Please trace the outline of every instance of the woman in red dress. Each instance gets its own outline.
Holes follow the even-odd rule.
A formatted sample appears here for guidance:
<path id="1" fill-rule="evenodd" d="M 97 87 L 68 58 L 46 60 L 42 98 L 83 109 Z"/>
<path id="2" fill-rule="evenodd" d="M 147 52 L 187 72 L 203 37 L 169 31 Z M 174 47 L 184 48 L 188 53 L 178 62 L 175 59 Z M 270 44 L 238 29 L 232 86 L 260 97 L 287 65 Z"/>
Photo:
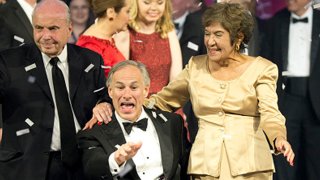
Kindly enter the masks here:
<path id="1" fill-rule="evenodd" d="M 95 23 L 88 28 L 78 40 L 77 45 L 90 49 L 98 53 L 103 57 L 104 63 L 103 67 L 106 77 L 107 77 L 111 67 L 117 63 L 126 59 L 118 49 L 115 45 L 115 42 L 113 38 L 114 34 L 121 31 L 127 30 L 127 26 L 129 21 L 129 16 L 130 0 L 116 0 L 118 1 L 110 0 L 96 0 L 91 2 L 91 6 L 94 13 L 97 18 Z"/>
<path id="2" fill-rule="evenodd" d="M 178 38 L 177 37 L 171 17 L 172 9 L 171 4 L 171 0 L 134 0 L 130 10 L 131 20 L 129 24 L 129 30 L 116 35 L 115 38 L 117 46 L 128 59 L 139 61 L 145 64 L 150 74 L 151 82 L 149 93 L 149 95 L 156 93 L 162 89 L 166 85 L 182 70 L 182 56 Z"/>

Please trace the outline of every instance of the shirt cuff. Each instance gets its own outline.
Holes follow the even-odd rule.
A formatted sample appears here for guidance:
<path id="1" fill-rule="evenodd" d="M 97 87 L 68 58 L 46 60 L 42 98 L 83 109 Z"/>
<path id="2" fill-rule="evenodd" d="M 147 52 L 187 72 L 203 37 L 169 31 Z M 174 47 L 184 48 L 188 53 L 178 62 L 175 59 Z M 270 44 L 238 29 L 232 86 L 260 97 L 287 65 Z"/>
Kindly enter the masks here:
<path id="1" fill-rule="evenodd" d="M 115 160 L 115 152 L 114 152 L 111 154 L 110 155 L 108 160 L 109 164 L 109 168 L 112 175 L 112 176 L 116 176 L 118 174 L 124 169 L 126 162 L 126 160 L 120 167 Z"/>

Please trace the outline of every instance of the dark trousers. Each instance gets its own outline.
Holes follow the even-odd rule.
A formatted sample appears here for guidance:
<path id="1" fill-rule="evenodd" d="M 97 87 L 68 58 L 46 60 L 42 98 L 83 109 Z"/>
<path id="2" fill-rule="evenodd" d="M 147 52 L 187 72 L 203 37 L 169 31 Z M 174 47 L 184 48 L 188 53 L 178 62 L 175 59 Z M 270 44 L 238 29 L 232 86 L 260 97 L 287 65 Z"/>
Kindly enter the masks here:
<path id="1" fill-rule="evenodd" d="M 309 98 L 308 93 L 302 96 L 293 93 L 289 91 L 284 94 L 283 104 L 280 104 L 280 109 L 283 114 L 286 118 L 287 136 L 288 140 L 292 147 L 295 154 L 294 167 L 290 167 L 283 155 L 274 156 L 276 171 L 274 175 L 274 180 L 319 180 L 320 178 L 320 132 L 320 120 L 316 116 Z"/>
<path id="2" fill-rule="evenodd" d="M 49 164 L 46 177 L 46 180 L 83 180 L 85 179 L 80 163 L 81 165 L 80 160 L 78 167 L 70 168 L 66 167 L 61 160 L 61 153 L 59 152 L 51 152 L 49 158 Z"/>

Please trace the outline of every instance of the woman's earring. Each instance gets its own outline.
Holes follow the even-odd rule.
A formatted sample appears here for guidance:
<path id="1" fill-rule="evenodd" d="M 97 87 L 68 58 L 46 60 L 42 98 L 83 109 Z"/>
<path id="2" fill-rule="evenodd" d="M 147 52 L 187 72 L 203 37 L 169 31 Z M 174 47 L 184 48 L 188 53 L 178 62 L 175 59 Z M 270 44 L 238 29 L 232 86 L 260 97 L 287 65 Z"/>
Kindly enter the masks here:
<path id="1" fill-rule="evenodd" d="M 235 48 L 237 52 L 238 51 L 240 50 L 240 44 L 237 43 Z"/>

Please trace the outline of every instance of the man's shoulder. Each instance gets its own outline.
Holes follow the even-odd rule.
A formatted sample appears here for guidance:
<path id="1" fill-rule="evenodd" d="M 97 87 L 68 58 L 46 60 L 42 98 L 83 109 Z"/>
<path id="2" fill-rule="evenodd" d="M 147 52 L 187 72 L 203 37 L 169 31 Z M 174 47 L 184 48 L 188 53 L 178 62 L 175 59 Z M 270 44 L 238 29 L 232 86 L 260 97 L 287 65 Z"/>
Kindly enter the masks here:
<path id="1" fill-rule="evenodd" d="M 165 121 L 169 120 L 168 119 L 168 118 L 173 119 L 178 119 L 182 118 L 179 114 L 171 112 L 163 111 L 159 109 L 151 109 L 145 108 L 145 110 L 150 116 L 150 114 L 155 118 L 161 118 Z"/>
<path id="2" fill-rule="evenodd" d="M 0 51 L 0 55 L 5 56 L 18 56 L 25 57 L 27 55 L 30 50 L 37 50 L 37 48 L 35 44 L 26 44 L 19 46 L 10 48 Z"/>
<path id="3" fill-rule="evenodd" d="M 82 47 L 74 44 L 68 44 L 68 47 L 70 51 L 74 51 L 77 54 L 81 56 L 79 57 L 89 57 L 89 60 L 93 60 L 97 58 L 100 59 L 102 59 L 102 57 L 97 53 L 87 48 Z"/>

